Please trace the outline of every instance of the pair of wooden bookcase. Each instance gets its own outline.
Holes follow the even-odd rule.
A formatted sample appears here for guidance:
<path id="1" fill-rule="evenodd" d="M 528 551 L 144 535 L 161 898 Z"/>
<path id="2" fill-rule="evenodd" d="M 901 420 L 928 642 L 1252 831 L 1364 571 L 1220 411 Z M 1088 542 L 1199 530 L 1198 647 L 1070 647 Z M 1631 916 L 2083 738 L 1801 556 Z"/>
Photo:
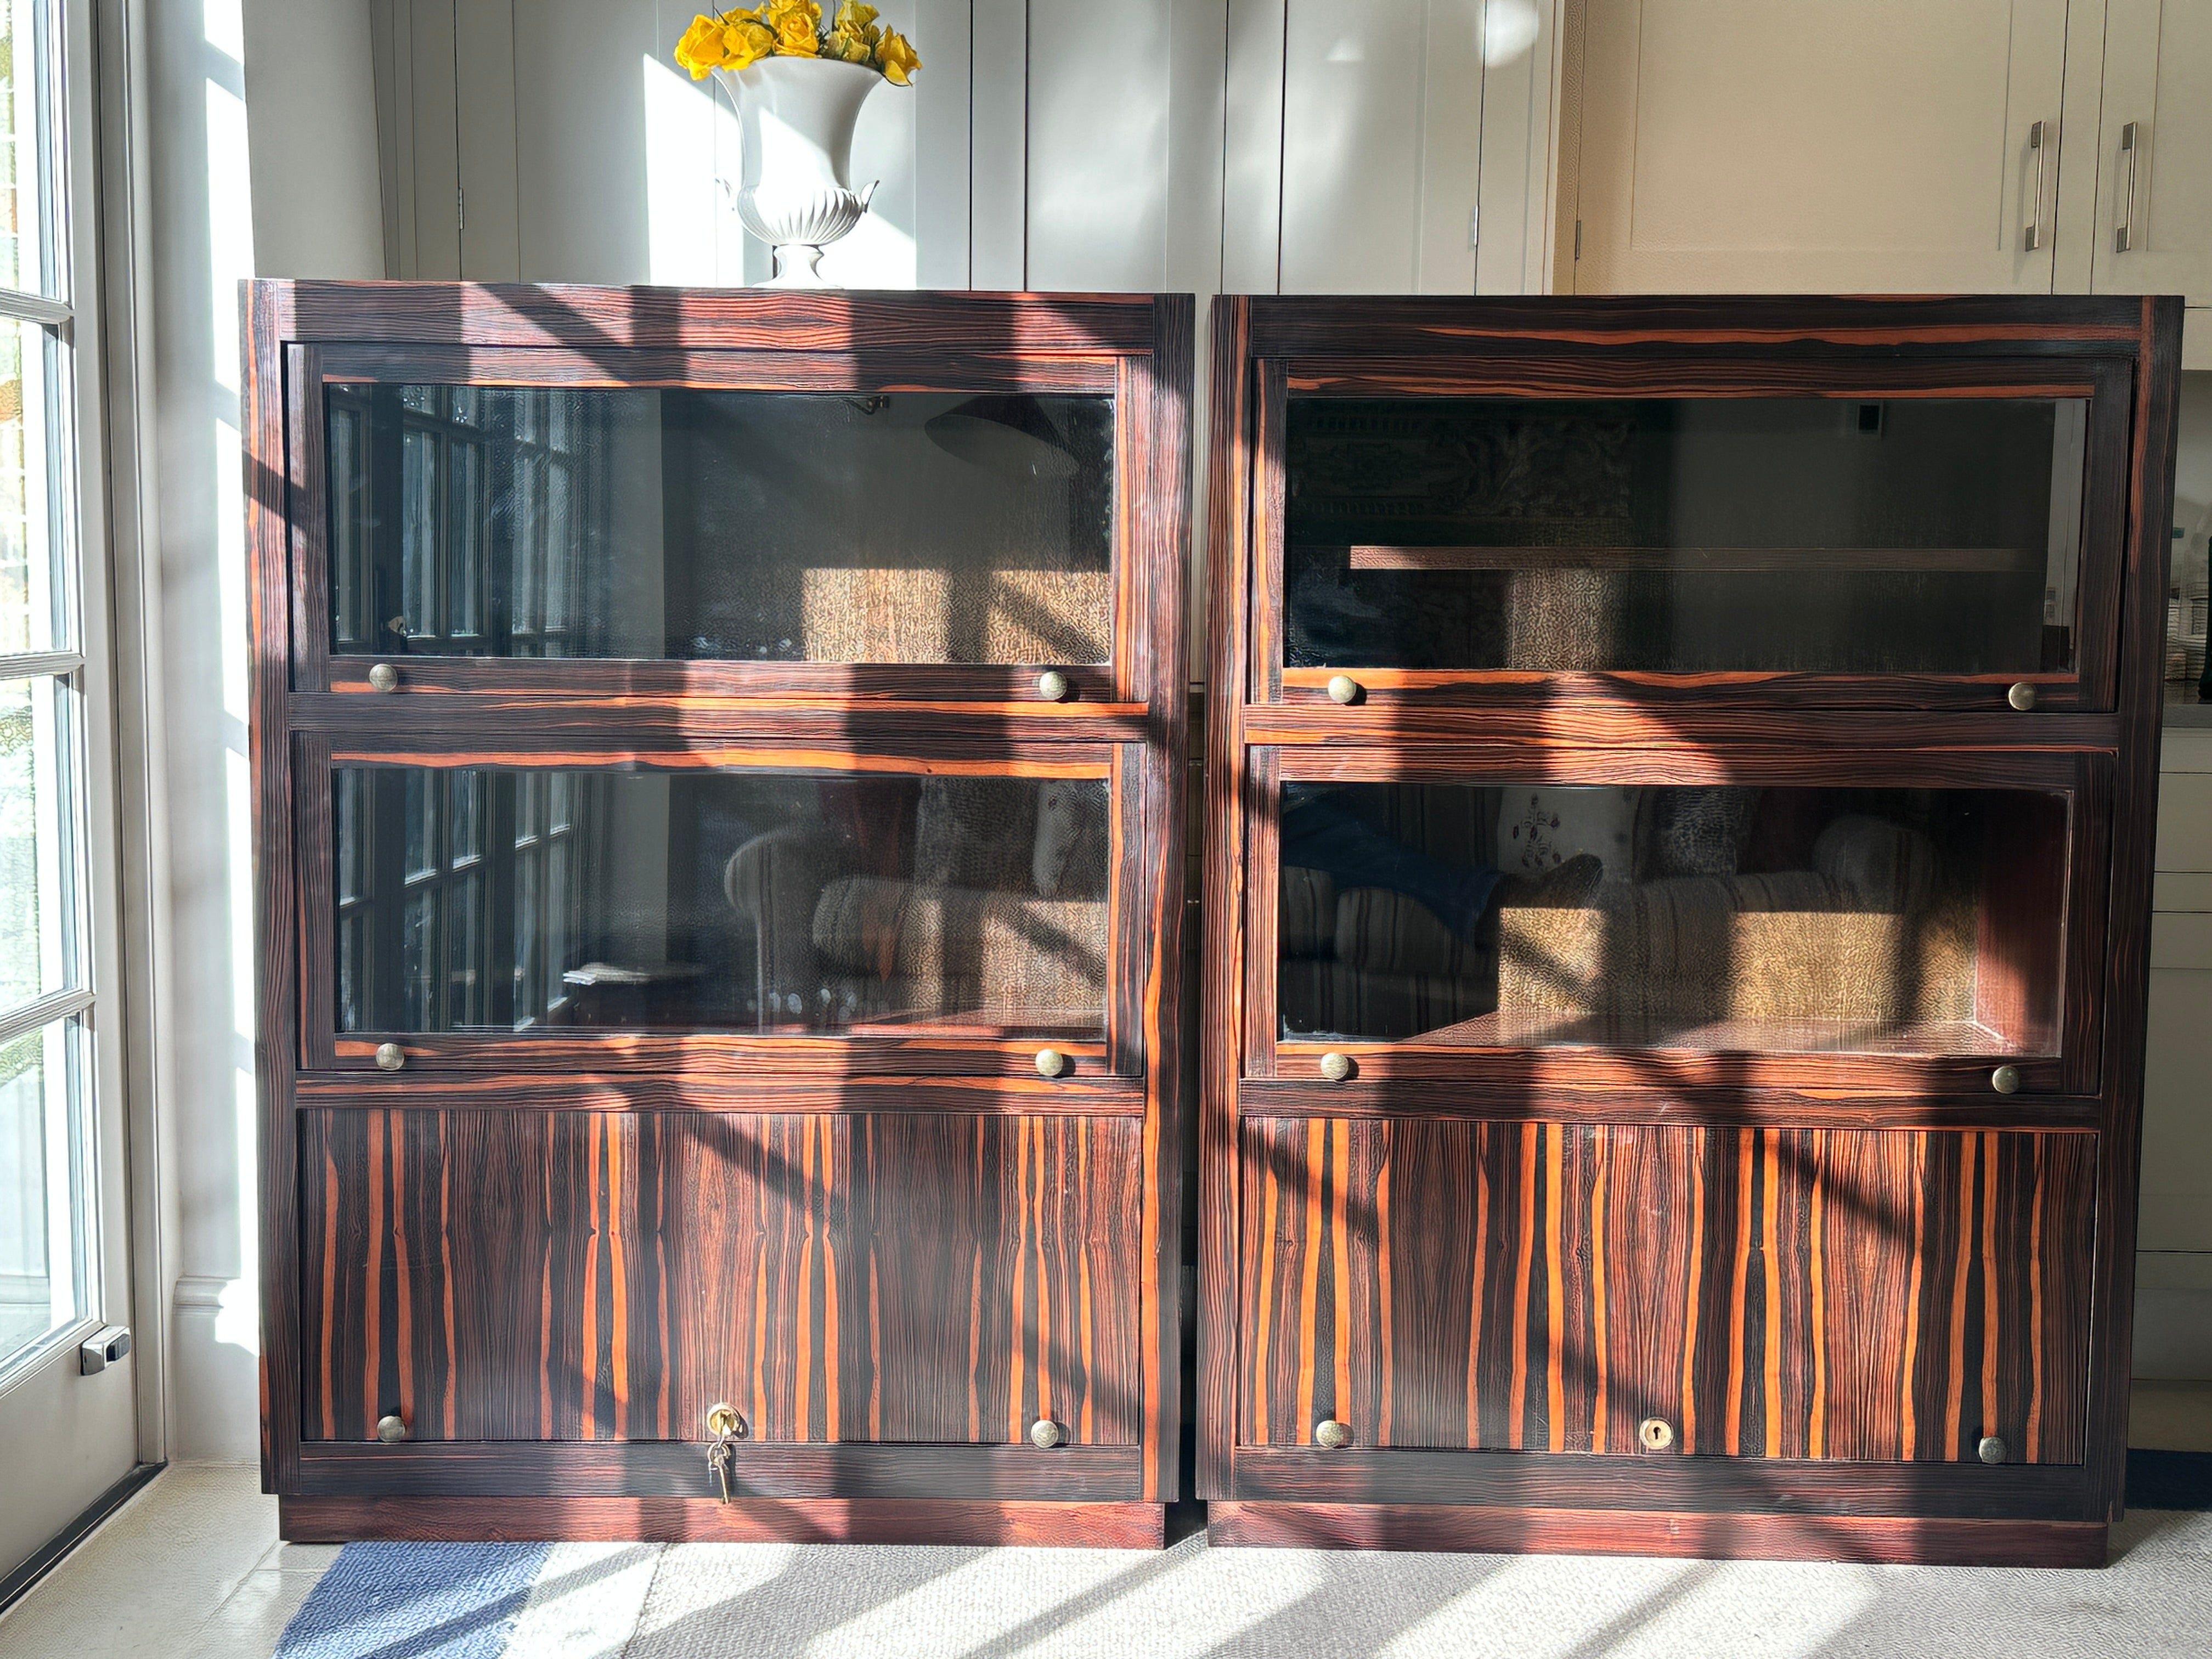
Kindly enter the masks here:
<path id="1" fill-rule="evenodd" d="M 1190 299 L 258 283 L 246 290 L 263 1165 L 265 1473 L 289 1537 L 714 1537 L 1158 1543 L 1167 1504 L 1195 1491 L 1219 1541 L 2098 1563 L 2121 1495 L 2163 584 L 2180 312 L 2164 300 L 1218 300 L 1208 410 L 1194 423 Z M 1190 441 L 1209 435 L 1203 968 L 1184 986 Z M 1196 1218 L 1195 1393 L 1184 1370 L 1185 1209 Z M 1201 1052 L 1185 1098 L 1186 994 Z"/>

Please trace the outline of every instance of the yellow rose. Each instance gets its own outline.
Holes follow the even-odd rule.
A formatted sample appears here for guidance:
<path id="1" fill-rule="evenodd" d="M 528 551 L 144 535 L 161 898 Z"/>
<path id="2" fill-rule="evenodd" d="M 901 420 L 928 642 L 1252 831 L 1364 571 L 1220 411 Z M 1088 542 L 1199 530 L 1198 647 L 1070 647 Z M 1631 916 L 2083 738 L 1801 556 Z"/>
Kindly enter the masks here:
<path id="1" fill-rule="evenodd" d="M 921 67 L 921 60 L 909 42 L 896 31 L 886 29 L 876 48 L 876 60 L 886 79 L 895 85 L 910 85 L 910 76 Z"/>
<path id="2" fill-rule="evenodd" d="M 840 28 L 830 34 L 823 48 L 824 56 L 848 63 L 866 65 L 872 62 L 872 47 L 866 40 Z"/>
<path id="3" fill-rule="evenodd" d="M 772 53 L 775 46 L 775 38 L 766 27 L 758 21 L 749 19 L 734 24 L 726 24 L 724 33 L 726 54 L 722 66 L 732 70 L 740 70 Z"/>
<path id="4" fill-rule="evenodd" d="M 862 38 L 872 45 L 879 31 L 873 27 L 875 19 L 879 15 L 878 8 L 853 0 L 842 0 L 835 15 L 834 27 L 837 31 Z"/>
<path id="5" fill-rule="evenodd" d="M 723 65 L 725 52 L 723 24 L 714 17 L 703 15 L 696 16 L 676 46 L 674 56 L 679 65 L 688 70 L 694 80 L 703 80 L 711 70 Z"/>
<path id="6" fill-rule="evenodd" d="M 773 31 L 776 50 L 780 54 L 811 57 L 818 55 L 819 7 L 811 0 L 794 0 L 780 9 L 772 7 L 763 19 Z"/>

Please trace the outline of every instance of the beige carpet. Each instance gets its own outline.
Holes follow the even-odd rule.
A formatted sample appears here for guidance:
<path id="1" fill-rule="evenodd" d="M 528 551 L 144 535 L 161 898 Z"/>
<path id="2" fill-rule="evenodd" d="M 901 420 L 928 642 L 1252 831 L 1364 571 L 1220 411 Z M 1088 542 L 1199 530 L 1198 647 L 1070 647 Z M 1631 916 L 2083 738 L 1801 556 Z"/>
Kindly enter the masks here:
<path id="1" fill-rule="evenodd" d="M 2103 1571 L 2051 1571 L 1211 1550 L 1195 1537 L 1164 1553 L 757 1546 L 559 1546 L 550 1550 L 501 1651 L 544 1659 L 761 1659 L 787 1655 L 1012 1659 L 1013 1656 L 1510 1656 L 1512 1659 L 2212 1659 L 2212 1515 L 2142 1511 L 2119 1528 L 2113 1565 Z M 147 1488 L 0 1621 L 0 1659 L 264 1659 L 334 1551 L 272 1547 L 274 1502 L 258 1496 L 254 1470 L 240 1468 L 171 1469 Z M 472 1651 L 468 1632 L 428 1626 L 377 1659 L 416 1659 Z"/>

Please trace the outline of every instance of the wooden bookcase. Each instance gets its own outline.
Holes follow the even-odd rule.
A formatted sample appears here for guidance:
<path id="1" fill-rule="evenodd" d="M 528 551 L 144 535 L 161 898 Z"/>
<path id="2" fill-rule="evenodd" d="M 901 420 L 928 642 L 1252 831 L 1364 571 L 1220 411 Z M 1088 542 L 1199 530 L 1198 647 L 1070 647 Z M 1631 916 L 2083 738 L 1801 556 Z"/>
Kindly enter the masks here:
<path id="1" fill-rule="evenodd" d="M 1218 305 L 1212 372 L 1197 1482 L 1217 1541 L 2082 1565 L 2100 1562 L 2122 1497 L 2164 591 L 2181 306 L 2166 299 L 1254 300 Z"/>
<path id="2" fill-rule="evenodd" d="M 1178 1481 L 1181 995 L 1190 299 L 260 282 L 246 288 L 245 423 L 252 620 L 265 1476 L 288 1538 L 771 1538 L 1157 1544 Z M 740 1419 L 726 1501 L 707 1457 L 716 1405 Z"/>

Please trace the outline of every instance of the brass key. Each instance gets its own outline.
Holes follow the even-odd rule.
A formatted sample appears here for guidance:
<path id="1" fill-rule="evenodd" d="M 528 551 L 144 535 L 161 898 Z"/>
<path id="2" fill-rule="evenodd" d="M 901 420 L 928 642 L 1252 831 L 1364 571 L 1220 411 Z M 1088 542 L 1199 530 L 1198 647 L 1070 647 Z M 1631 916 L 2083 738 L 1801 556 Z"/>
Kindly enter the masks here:
<path id="1" fill-rule="evenodd" d="M 709 1466 L 717 1480 L 722 1501 L 732 1502 L 736 1479 L 737 1443 L 749 1437 L 749 1428 L 744 1418 L 730 1404 L 719 1403 L 710 1408 L 707 1415 L 707 1425 L 713 1440 L 707 1455 Z"/>

